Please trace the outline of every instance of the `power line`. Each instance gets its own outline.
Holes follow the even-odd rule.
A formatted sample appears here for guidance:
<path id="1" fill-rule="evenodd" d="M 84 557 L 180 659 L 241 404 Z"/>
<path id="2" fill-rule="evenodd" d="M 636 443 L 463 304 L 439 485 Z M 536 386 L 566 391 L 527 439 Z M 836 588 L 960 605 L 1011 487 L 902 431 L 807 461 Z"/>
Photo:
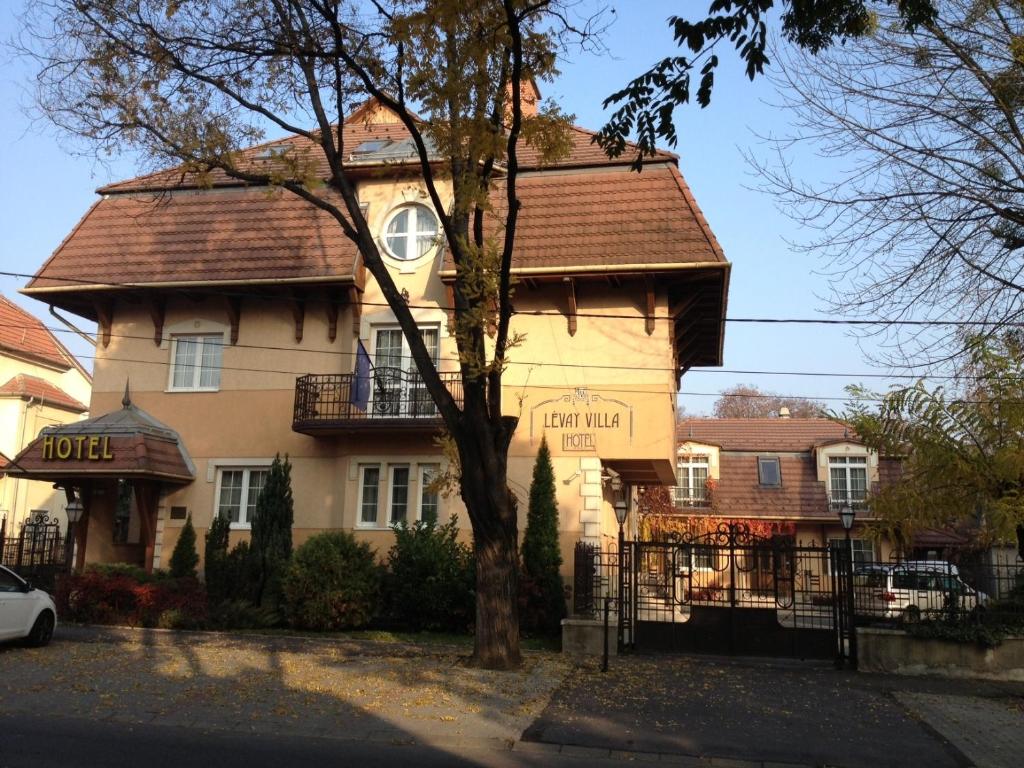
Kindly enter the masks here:
<path id="1" fill-rule="evenodd" d="M 884 402 L 884 397 L 841 397 L 798 395 L 782 395 L 771 393 L 748 394 L 713 392 L 701 392 L 680 390 L 675 392 L 675 396 L 711 397 L 718 398 L 773 399 L 801 400 L 821 402 Z M 283 370 L 267 368 L 252 368 L 232 366 L 220 366 L 218 370 L 293 376 L 309 375 L 308 371 Z M 563 391 L 573 386 L 569 384 L 535 384 L 524 382 L 503 384 L 503 388 L 513 392 L 522 389 L 535 389 Z M 172 365 L 171 361 L 142 360 L 136 359 L 89 355 L 82 355 L 87 359 L 147 365 L 158 365 L 166 368 Z M 595 385 L 602 392 L 629 394 L 658 395 L 671 393 L 648 389 L 617 387 L 606 387 L 602 385 Z M 955 402 L 966 404 L 984 404 L 990 401 L 979 400 L 955 399 Z M 1003 404 L 1019 404 L 1024 405 L 1024 401 L 1002 400 Z M 325 374 L 329 375 L 356 375 L 354 374 Z M 453 371 L 441 373 L 458 373 Z M 189 390 L 182 390 L 183 394 Z"/>
<path id="2" fill-rule="evenodd" d="M 970 327 L 986 328 L 995 324 L 985 321 L 949 319 L 935 320 L 839 318 L 784 318 L 724 317 L 721 322 L 741 324 L 764 324 L 845 326 Z M 571 315 L 580 318 L 607 319 L 635 321 L 649 319 L 656 321 L 676 321 L 677 317 L 670 315 L 658 315 L 576 312 Z M 94 282 L 73 278 L 48 276 L 44 279 L 81 286 L 112 288 L 146 289 L 145 285 L 134 283 Z M 256 292 L 224 289 L 206 291 L 212 295 L 237 298 L 250 298 L 266 300 L 267 296 Z M 513 308 L 512 315 L 565 317 L 566 313 L 556 310 L 518 310 Z M 408 304 L 409 309 L 424 309 L 454 312 L 471 311 L 438 304 Z M 35 274 L 0 271 L 1 276 L 33 279 Z M 1024 321 L 1007 321 L 998 323 L 1001 327 L 1024 328 Z M 390 307 L 387 302 L 360 301 L 363 306 Z"/>
<path id="3" fill-rule="evenodd" d="M 993 380 L 1015 380 L 1013 376 L 999 377 L 988 377 L 965 374 L 938 374 L 934 375 L 837 372 L 831 371 L 781 371 L 710 368 L 691 369 L 690 374 L 697 373 L 760 376 L 820 377 L 849 379 L 974 380 L 981 378 Z M 672 373 L 678 372 L 678 367 L 660 367 L 598 363 L 570 363 L 534 360 L 518 360 L 513 358 L 505 361 L 505 365 L 575 369 L 621 370 L 633 371 Z M 356 351 L 312 349 L 295 346 L 287 346 L 236 343 L 228 345 L 232 348 L 311 354 L 322 356 L 355 357 Z M 152 341 L 154 336 L 110 332 L 111 338 Z M 10 323 L 0 323 L 0 328 L 12 328 L 20 330 L 33 330 L 41 326 Z M 71 329 L 41 324 L 42 328 L 52 333 L 75 334 Z M 437 362 L 459 362 L 459 357 L 438 357 Z M 99 355 L 97 359 L 111 359 Z"/>

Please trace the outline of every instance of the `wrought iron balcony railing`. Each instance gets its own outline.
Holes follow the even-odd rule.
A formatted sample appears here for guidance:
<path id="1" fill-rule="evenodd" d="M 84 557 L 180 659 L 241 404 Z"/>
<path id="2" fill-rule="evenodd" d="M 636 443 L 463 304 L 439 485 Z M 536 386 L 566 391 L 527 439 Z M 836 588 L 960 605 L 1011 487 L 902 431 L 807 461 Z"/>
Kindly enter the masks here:
<path id="1" fill-rule="evenodd" d="M 339 429 L 377 428 L 389 424 L 400 424 L 405 427 L 430 426 L 429 421 L 441 419 L 438 410 L 418 373 L 395 368 L 378 367 L 371 372 L 368 381 L 359 382 L 354 374 L 310 374 L 298 378 L 296 384 L 293 419 L 293 429 L 300 432 Z M 441 373 L 442 380 L 458 404 L 462 404 L 462 382 L 459 373 Z M 360 383 L 366 391 L 358 392 Z"/>

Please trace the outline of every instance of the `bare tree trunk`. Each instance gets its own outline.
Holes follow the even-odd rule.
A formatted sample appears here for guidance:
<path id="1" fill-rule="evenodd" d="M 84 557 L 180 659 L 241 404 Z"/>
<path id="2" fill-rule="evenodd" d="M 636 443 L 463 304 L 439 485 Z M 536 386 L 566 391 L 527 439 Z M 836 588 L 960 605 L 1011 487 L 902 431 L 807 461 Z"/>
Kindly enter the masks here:
<path id="1" fill-rule="evenodd" d="M 487 403 L 483 396 L 484 386 L 472 386 L 468 388 L 460 438 L 457 442 L 461 461 L 460 488 L 473 528 L 477 580 L 475 636 L 473 662 L 478 666 L 490 669 L 511 669 L 520 665 L 518 601 L 518 503 L 507 482 L 507 462 L 508 448 L 518 420 L 513 417 L 500 417 L 496 422 L 487 418 Z"/>

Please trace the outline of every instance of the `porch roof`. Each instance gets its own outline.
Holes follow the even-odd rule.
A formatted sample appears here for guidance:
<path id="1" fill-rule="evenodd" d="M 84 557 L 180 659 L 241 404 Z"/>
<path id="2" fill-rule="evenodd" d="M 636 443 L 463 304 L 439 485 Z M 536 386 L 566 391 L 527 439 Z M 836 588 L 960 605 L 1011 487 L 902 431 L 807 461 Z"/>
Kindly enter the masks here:
<path id="1" fill-rule="evenodd" d="M 195 478 L 195 468 L 178 434 L 133 404 L 127 386 L 121 409 L 87 420 L 44 428 L 36 438 L 10 462 L 5 471 L 8 476 L 76 485 L 85 479 L 126 478 L 176 483 L 189 483 Z"/>

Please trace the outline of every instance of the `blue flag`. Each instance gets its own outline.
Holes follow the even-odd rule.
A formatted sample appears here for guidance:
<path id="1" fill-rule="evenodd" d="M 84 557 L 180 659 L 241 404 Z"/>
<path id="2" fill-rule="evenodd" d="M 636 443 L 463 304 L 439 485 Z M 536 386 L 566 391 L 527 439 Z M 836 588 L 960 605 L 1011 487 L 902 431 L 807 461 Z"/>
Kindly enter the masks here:
<path id="1" fill-rule="evenodd" d="M 350 403 L 361 410 L 365 411 L 368 405 L 371 384 L 370 380 L 372 367 L 370 358 L 361 340 L 359 340 L 357 348 L 353 382 L 350 388 Z"/>

